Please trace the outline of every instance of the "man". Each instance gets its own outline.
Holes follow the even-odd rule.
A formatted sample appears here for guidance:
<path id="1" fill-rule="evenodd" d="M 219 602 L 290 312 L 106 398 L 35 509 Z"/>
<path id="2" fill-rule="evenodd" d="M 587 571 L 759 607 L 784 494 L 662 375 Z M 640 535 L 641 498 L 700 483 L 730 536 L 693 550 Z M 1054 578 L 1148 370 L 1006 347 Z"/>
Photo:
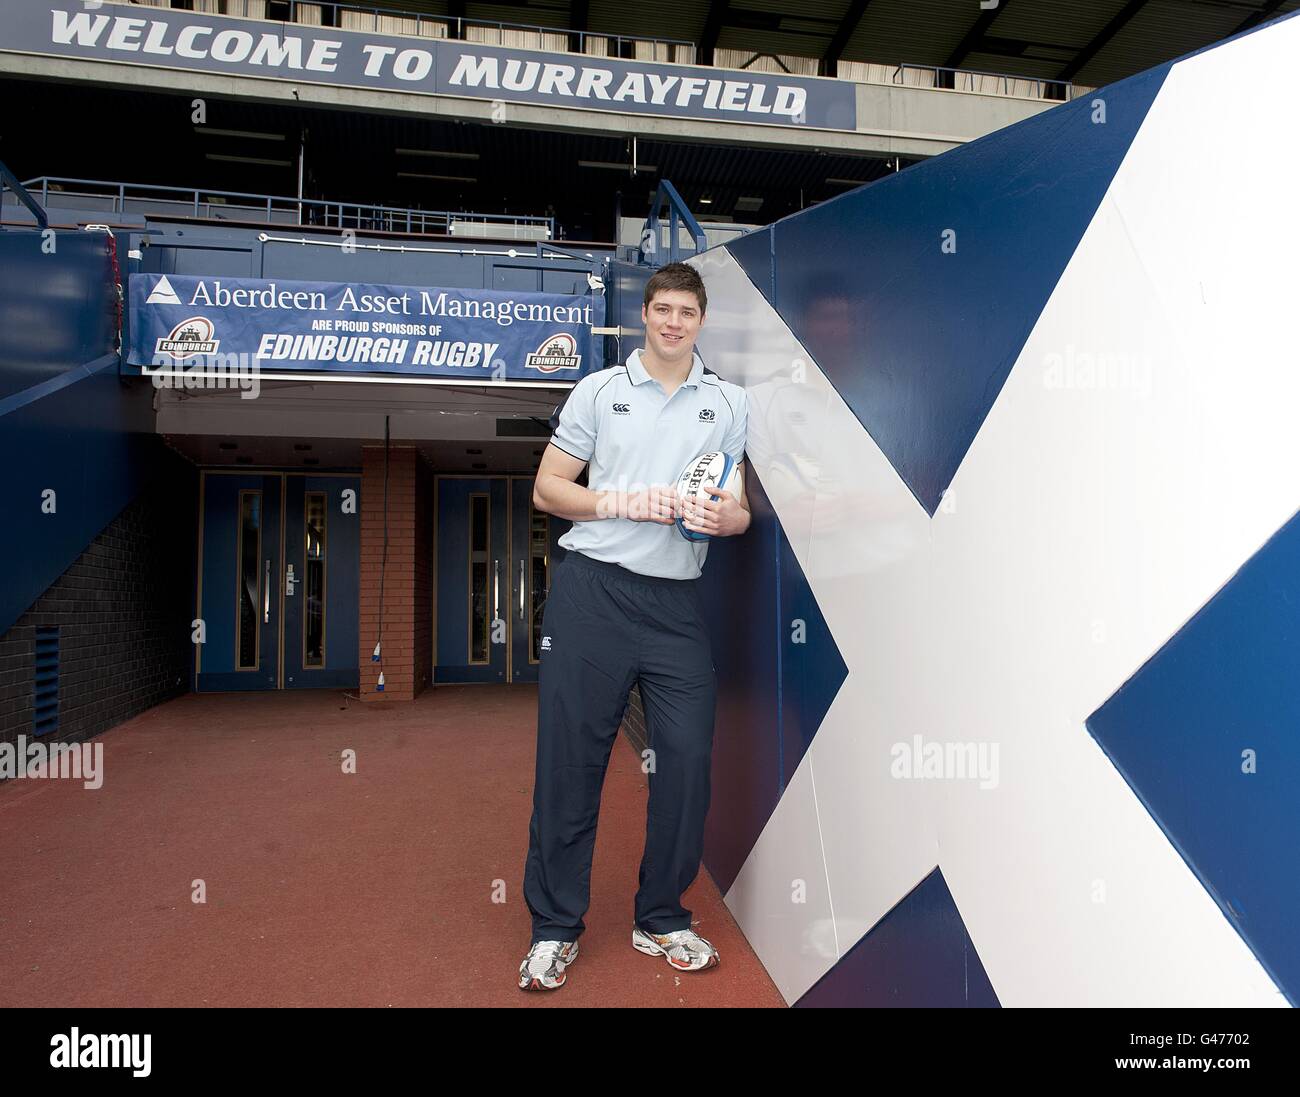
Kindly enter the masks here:
<path id="1" fill-rule="evenodd" d="M 622 365 L 586 376 L 572 389 L 538 469 L 533 505 L 574 523 L 558 543 L 568 551 L 555 574 L 543 615 L 535 789 L 523 894 L 532 917 L 532 945 L 518 972 L 521 989 L 554 989 L 566 982 L 565 968 L 576 959 L 590 892 L 590 876 L 602 783 L 632 685 L 639 682 L 652 755 L 646 841 L 635 902 L 633 947 L 694 972 L 717 965 L 717 949 L 690 929 L 691 916 L 679 899 L 698 873 L 709 800 L 716 678 L 697 584 L 709 545 L 680 536 L 675 481 L 684 466 L 704 451 L 723 450 L 739 463 L 744 457 L 747 417 L 745 391 L 708 373 L 693 348 L 708 305 L 703 282 L 692 266 L 675 262 L 658 270 L 646 284 L 643 303 L 644 345 Z M 716 537 L 742 534 L 751 522 L 742 482 L 738 495 L 720 489 L 681 516 L 687 527 Z M 575 482 L 590 461 L 587 488 Z"/>

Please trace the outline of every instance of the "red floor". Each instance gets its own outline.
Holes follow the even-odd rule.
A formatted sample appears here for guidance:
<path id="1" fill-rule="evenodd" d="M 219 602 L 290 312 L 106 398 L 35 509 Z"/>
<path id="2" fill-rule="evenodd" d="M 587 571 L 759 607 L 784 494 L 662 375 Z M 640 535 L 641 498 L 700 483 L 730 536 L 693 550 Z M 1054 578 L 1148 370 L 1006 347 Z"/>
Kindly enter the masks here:
<path id="1" fill-rule="evenodd" d="M 581 955 L 558 992 L 525 993 L 514 982 L 529 941 L 530 920 L 520 892 L 531 808 L 536 706 L 535 686 L 447 686 L 404 704 L 360 704 L 336 692 L 191 695 L 158 707 L 104 735 L 103 788 L 88 791 L 76 780 L 11 780 L 0 787 L 0 1006 L 441 1006 L 783 1006 L 704 868 L 685 898 L 698 931 L 720 949 L 721 965 L 689 975 L 630 948 L 632 905 L 644 836 L 647 787 L 631 745 L 619 736 L 606 781 Z M 357 751 L 357 775 L 341 773 L 340 753 Z M 206 884 L 207 904 L 190 901 L 195 879 Z"/>

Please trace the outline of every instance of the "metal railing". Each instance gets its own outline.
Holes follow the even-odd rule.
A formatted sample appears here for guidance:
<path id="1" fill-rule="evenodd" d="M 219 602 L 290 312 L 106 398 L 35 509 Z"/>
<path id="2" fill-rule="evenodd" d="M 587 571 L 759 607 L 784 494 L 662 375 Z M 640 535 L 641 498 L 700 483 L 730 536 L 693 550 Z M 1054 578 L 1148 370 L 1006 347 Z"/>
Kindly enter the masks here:
<path id="1" fill-rule="evenodd" d="M 508 234 L 520 239 L 554 239 L 556 230 L 554 217 L 421 209 L 261 194 L 84 179 L 42 176 L 23 182 L 28 191 L 39 192 L 42 206 L 69 205 L 119 214 L 146 213 L 220 220 L 242 220 L 259 218 L 267 222 L 339 229 L 476 236 Z"/>
<path id="2" fill-rule="evenodd" d="M 664 265 L 663 245 L 660 212 L 664 205 L 668 204 L 668 220 L 667 262 L 678 262 L 682 255 L 679 238 L 679 227 L 684 229 L 690 234 L 695 246 L 694 255 L 704 251 L 708 246 L 706 234 L 692 214 L 678 192 L 667 179 L 661 179 L 642 230 L 639 252 L 639 261 L 657 267 Z"/>

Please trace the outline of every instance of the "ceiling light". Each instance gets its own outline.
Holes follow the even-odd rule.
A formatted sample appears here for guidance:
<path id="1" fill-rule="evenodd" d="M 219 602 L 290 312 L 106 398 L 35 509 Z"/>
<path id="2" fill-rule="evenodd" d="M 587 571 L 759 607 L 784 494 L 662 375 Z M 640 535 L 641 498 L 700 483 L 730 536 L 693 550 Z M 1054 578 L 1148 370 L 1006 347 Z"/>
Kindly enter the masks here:
<path id="1" fill-rule="evenodd" d="M 471 177 L 434 174 L 410 172 L 402 172 L 400 171 L 395 174 L 400 178 L 413 178 L 434 180 L 441 181 L 451 181 L 471 183 L 477 183 L 477 177 Z"/>
<path id="2" fill-rule="evenodd" d="M 634 167 L 629 163 L 619 163 L 598 161 L 578 160 L 578 166 L 591 168 L 610 169 L 622 171 L 631 171 Z M 641 164 L 634 169 L 639 172 L 658 172 L 657 165 Z"/>
<path id="3" fill-rule="evenodd" d="M 480 154 L 475 153 L 418 149 L 398 148 L 394 151 L 400 155 L 424 156 L 476 160 L 480 159 Z"/>
<path id="4" fill-rule="evenodd" d="M 217 128 L 204 125 L 195 125 L 193 128 L 195 132 L 203 135 L 237 137 L 261 140 L 270 140 L 283 141 L 286 137 L 282 134 Z"/>
<path id="5" fill-rule="evenodd" d="M 206 158 L 210 160 L 249 164 L 268 166 L 291 167 L 291 161 L 238 156 L 207 153 Z"/>

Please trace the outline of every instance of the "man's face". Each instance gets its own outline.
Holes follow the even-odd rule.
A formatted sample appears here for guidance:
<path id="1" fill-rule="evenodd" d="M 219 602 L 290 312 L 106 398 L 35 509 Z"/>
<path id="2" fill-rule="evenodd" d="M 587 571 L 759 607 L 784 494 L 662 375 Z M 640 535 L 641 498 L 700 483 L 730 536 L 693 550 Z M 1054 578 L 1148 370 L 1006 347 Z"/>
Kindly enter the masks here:
<path id="1" fill-rule="evenodd" d="M 661 359 L 671 363 L 691 362 L 695 341 L 703 321 L 698 299 L 695 294 L 688 291 L 676 290 L 657 292 L 648 306 L 644 306 L 642 315 L 646 333 L 646 347 Z"/>

